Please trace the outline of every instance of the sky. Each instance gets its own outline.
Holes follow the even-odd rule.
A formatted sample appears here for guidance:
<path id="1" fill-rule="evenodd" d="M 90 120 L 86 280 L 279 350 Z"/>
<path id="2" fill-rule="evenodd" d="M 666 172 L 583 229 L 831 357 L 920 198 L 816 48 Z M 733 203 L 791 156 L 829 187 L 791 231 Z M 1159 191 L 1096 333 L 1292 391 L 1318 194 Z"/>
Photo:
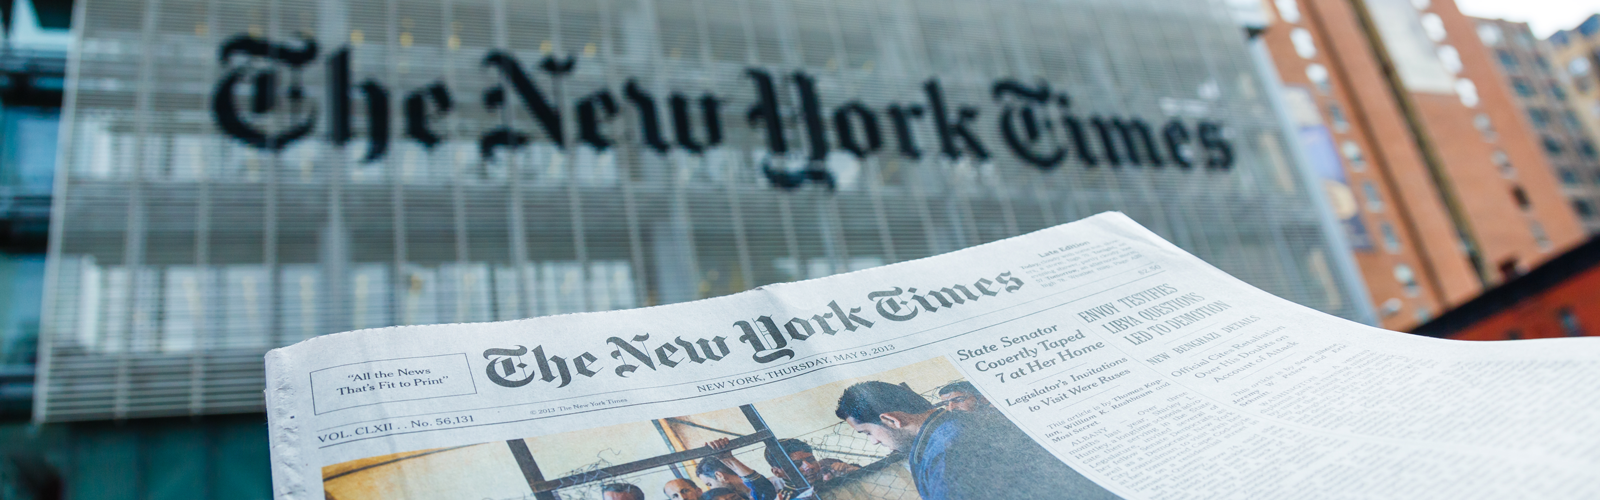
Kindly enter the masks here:
<path id="1" fill-rule="evenodd" d="M 1573 28 L 1592 14 L 1600 13 L 1600 0 L 1455 0 L 1461 12 L 1470 16 L 1488 18 L 1497 18 L 1528 23 L 1536 36 L 1543 38 L 1559 30 Z"/>

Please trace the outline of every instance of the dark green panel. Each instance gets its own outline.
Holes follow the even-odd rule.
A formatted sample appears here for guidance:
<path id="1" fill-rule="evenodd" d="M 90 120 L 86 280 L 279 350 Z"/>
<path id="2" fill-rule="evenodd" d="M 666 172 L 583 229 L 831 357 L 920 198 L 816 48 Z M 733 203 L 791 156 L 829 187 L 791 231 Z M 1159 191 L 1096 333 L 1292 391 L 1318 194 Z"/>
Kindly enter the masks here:
<path id="1" fill-rule="evenodd" d="M 269 465 L 269 451 L 265 415 L 247 415 L 242 418 L 233 419 L 226 425 L 218 426 L 214 431 L 211 464 L 213 498 L 233 500 L 268 500 L 271 496 L 271 481 Z"/>
<path id="2" fill-rule="evenodd" d="M 144 469 L 146 493 L 145 498 L 152 500 L 185 500 L 209 497 L 207 468 L 214 462 L 215 451 L 207 448 L 207 436 L 214 426 L 197 422 L 190 426 L 175 422 L 164 422 L 155 426 L 142 436 L 145 455 L 141 464 Z"/>
<path id="3" fill-rule="evenodd" d="M 120 426 L 105 424 L 91 427 L 87 426 L 73 428 L 67 441 L 71 446 L 67 463 L 71 464 L 64 475 L 66 499 L 75 500 L 137 500 L 142 487 L 140 473 L 139 436 L 135 424 Z"/>

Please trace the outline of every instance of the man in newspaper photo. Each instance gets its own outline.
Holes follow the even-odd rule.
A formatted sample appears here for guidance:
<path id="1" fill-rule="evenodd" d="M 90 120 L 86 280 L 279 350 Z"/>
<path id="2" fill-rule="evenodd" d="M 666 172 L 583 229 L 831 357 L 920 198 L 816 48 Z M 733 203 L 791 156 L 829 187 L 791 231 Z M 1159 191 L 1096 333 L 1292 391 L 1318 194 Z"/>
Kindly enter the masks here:
<path id="1" fill-rule="evenodd" d="M 747 466 L 733 455 L 729 448 L 731 440 L 727 438 L 721 438 L 707 443 L 706 447 L 723 452 L 719 455 L 701 460 L 697 466 L 696 474 L 710 489 L 704 498 L 716 500 L 716 496 L 709 493 L 718 489 L 725 489 L 744 496 L 750 500 L 777 500 L 777 491 L 772 482 L 758 472 Z"/>
<path id="2" fill-rule="evenodd" d="M 663 487 L 663 493 L 670 500 L 701 500 L 703 496 L 703 492 L 698 485 L 686 479 L 675 479 L 667 481 Z"/>
<path id="3" fill-rule="evenodd" d="M 989 401 L 977 391 L 975 387 L 968 381 L 959 381 L 947 385 L 941 388 L 938 393 L 941 400 L 940 405 L 952 411 L 964 411 L 995 410 Z"/>
<path id="4" fill-rule="evenodd" d="M 1065 499 L 1117 498 L 1053 456 L 996 411 L 952 411 L 936 407 L 925 398 L 907 387 L 880 381 L 866 381 L 848 387 L 839 399 L 835 415 L 856 431 L 867 436 L 876 443 L 907 454 L 917 491 L 924 500 Z"/>
<path id="5" fill-rule="evenodd" d="M 811 446 L 800 440 L 791 438 L 778 440 L 779 447 L 768 446 L 764 452 L 764 457 L 775 476 L 780 498 L 784 500 L 806 498 L 812 498 L 814 491 L 809 489 L 803 491 L 795 486 L 799 482 L 794 478 L 788 477 L 781 465 L 784 460 L 792 462 L 795 470 L 799 472 L 807 484 L 816 484 L 822 481 L 823 468 L 814 455 L 814 451 Z"/>
<path id="6" fill-rule="evenodd" d="M 644 492 L 637 486 L 630 483 L 613 483 L 602 486 L 602 496 L 603 500 L 644 500 Z"/>

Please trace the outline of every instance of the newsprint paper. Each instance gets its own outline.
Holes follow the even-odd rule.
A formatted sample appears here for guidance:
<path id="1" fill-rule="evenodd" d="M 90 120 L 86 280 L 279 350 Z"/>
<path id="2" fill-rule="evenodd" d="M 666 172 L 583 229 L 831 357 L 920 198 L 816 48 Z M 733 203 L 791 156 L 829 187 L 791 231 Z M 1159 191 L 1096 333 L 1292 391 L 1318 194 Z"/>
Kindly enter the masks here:
<path id="1" fill-rule="evenodd" d="M 1600 498 L 1600 342 L 1583 339 L 1472 343 L 1423 338 L 1351 323 L 1289 302 L 1242 283 L 1115 213 L 930 258 L 688 303 L 493 323 L 397 327 L 317 337 L 267 354 L 270 439 L 275 492 L 282 499 L 565 499 L 618 500 L 1258 498 Z"/>

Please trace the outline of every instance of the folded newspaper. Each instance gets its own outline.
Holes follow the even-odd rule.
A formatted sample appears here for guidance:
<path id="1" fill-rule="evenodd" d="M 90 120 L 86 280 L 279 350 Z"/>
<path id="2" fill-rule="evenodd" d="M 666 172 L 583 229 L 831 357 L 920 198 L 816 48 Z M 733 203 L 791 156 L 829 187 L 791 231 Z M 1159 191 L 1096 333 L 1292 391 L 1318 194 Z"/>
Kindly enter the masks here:
<path id="1" fill-rule="evenodd" d="M 588 499 L 621 500 L 1244 498 L 1600 498 L 1600 342 L 1582 338 L 1472 344 L 1390 332 L 1332 317 L 1260 291 L 1182 251 L 1120 214 L 1113 213 L 935 257 L 804 282 L 772 285 L 729 296 L 656 307 L 491 323 L 393 327 L 317 337 L 267 354 L 271 456 L 276 496 L 286 499 Z"/>

